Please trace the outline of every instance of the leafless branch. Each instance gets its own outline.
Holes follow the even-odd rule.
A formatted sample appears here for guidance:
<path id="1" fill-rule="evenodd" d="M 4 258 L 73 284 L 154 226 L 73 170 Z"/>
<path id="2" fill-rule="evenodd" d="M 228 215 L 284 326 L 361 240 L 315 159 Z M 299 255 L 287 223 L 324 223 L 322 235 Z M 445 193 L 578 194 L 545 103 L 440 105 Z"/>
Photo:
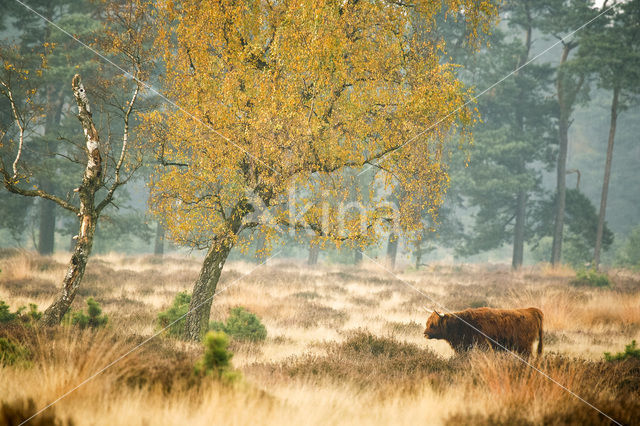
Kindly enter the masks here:
<path id="1" fill-rule="evenodd" d="M 10 102 L 13 117 L 15 122 L 19 129 L 19 143 L 17 153 L 15 159 L 12 164 L 13 175 L 11 179 L 16 179 L 18 174 L 17 170 L 17 166 L 21 156 L 24 142 L 24 135 L 25 129 L 23 119 L 20 114 L 16 105 L 15 100 L 13 96 L 13 92 L 11 88 L 7 82 L 0 80 L 0 84 L 4 87 L 6 91 L 6 95 Z"/>

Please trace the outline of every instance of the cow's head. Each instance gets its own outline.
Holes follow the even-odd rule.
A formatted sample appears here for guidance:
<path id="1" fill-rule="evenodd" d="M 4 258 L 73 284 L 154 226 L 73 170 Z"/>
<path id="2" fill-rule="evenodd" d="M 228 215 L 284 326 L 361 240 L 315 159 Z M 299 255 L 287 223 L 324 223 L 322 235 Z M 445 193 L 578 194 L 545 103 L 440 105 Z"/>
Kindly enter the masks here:
<path id="1" fill-rule="evenodd" d="M 446 315 L 438 312 L 437 311 L 433 311 L 428 319 L 426 323 L 426 327 L 424 333 L 425 338 L 430 339 L 444 339 L 446 330 L 445 324 L 446 320 Z"/>

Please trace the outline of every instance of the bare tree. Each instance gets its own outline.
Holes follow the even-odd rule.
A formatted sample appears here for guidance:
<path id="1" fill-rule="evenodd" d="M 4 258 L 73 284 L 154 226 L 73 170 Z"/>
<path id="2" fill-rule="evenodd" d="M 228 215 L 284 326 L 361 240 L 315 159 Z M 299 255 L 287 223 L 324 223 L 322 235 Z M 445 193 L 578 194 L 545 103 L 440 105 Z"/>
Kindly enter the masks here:
<path id="1" fill-rule="evenodd" d="M 25 159 L 23 153 L 29 141 L 27 135 L 37 130 L 41 121 L 46 119 L 35 102 L 37 90 L 28 88 L 30 77 L 29 70 L 16 66 L 17 61 L 11 61 L 8 55 L 2 55 L 4 73 L 0 75 L 0 92 L 10 100 L 13 122 L 18 129 L 16 137 L 10 137 L 8 129 L 0 134 L 0 173 L 5 188 L 10 192 L 28 197 L 37 197 L 48 200 L 73 213 L 79 218 L 79 228 L 60 293 L 44 313 L 43 322 L 48 325 L 59 323 L 73 301 L 82 279 L 92 249 L 96 227 L 100 216 L 104 209 L 111 204 L 118 189 L 129 181 L 142 163 L 142 155 L 134 155 L 131 130 L 143 87 L 142 79 L 146 77 L 145 68 L 150 62 L 150 48 L 145 44 L 152 27 L 141 5 L 135 1 L 109 3 L 103 11 L 107 22 L 103 32 L 102 46 L 106 52 L 126 61 L 128 69 L 119 76 L 101 69 L 102 80 L 97 79 L 91 93 L 97 97 L 102 94 L 101 104 L 108 130 L 108 137 L 103 143 L 95 124 L 87 90 L 78 73 L 73 77 L 71 86 L 84 136 L 84 145 L 77 145 L 70 140 L 72 153 L 60 151 L 54 154 L 76 163 L 83 164 L 84 169 L 80 184 L 63 197 L 30 182 L 34 162 L 40 159 Z M 122 134 L 120 138 L 112 138 L 112 127 L 115 115 Z M 18 88 L 23 96 L 16 96 Z M 11 158 L 9 166 L 5 160 Z"/>

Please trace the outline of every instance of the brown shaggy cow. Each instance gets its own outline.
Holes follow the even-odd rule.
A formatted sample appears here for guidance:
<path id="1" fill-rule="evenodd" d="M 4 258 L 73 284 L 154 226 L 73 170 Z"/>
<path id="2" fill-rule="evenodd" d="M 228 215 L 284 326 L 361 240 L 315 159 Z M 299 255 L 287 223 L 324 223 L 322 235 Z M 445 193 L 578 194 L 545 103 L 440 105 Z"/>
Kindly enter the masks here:
<path id="1" fill-rule="evenodd" d="M 537 350 L 538 355 L 542 353 L 543 343 L 543 314 L 538 308 L 514 309 L 496 309 L 483 307 L 485 308 L 468 309 L 450 314 L 442 314 L 434 311 L 427 321 L 424 336 L 428 339 L 445 339 L 457 353 L 467 350 L 474 346 L 490 346 L 495 349 L 507 349 L 518 353 L 525 357 L 530 357 L 536 336 L 539 340 Z"/>

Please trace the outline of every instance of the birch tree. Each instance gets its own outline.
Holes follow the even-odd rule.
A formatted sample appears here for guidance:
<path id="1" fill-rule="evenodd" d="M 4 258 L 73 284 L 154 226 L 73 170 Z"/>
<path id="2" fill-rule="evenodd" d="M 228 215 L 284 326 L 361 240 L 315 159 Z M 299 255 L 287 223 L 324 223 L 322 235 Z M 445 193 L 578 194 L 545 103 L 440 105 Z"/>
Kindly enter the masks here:
<path id="1" fill-rule="evenodd" d="M 19 56 L 2 55 L 4 73 L 0 79 L 0 91 L 8 98 L 11 105 L 14 129 L 8 129 L 2 135 L 0 150 L 0 171 L 4 187 L 10 192 L 28 197 L 37 197 L 49 200 L 78 216 L 78 234 L 74 237 L 75 245 L 62 284 L 60 292 L 54 301 L 44 312 L 43 322 L 49 326 L 60 322 L 72 303 L 82 279 L 93 245 L 94 235 L 99 218 L 104 209 L 111 205 L 119 188 L 127 183 L 141 164 L 142 158 L 131 138 L 131 130 L 143 87 L 142 79 L 146 78 L 145 70 L 149 64 L 149 46 L 144 46 L 152 28 L 143 2 L 108 3 L 102 11 L 110 24 L 103 28 L 105 53 L 122 62 L 127 69 L 125 74 L 115 75 L 110 70 L 108 78 L 94 78 L 91 90 L 85 86 L 79 74 L 75 75 L 71 82 L 71 90 L 84 137 L 83 146 L 76 146 L 71 141 L 71 146 L 56 153 L 75 164 L 81 163 L 83 168 L 78 187 L 69 189 L 66 196 L 57 195 L 36 184 L 31 180 L 32 162 L 39 159 L 24 160 L 24 148 L 34 141 L 28 136 L 37 131 L 42 121 L 48 118 L 40 112 L 35 101 L 38 89 L 34 87 L 17 97 L 17 91 L 31 80 L 30 74 L 43 73 L 47 69 L 31 70 L 17 66 Z M 95 123 L 90 94 L 105 93 L 105 89 L 111 96 L 102 99 L 109 104 L 109 118 L 104 121 L 110 123 L 119 117 L 121 133 L 119 141 L 112 138 L 112 128 L 105 129 L 108 137 L 103 141 Z M 102 107 L 98 112 L 107 113 Z M 98 71 L 107 72 L 102 68 L 98 67 Z"/>
<path id="2" fill-rule="evenodd" d="M 444 10 L 454 16 L 459 13 L 468 26 L 468 39 L 474 41 L 492 26 L 496 7 L 485 1 L 404 2 L 368 0 L 210 2 L 187 0 L 158 2 L 160 36 L 157 45 L 165 60 L 164 87 L 179 107 L 147 114 L 146 126 L 154 137 L 160 163 L 150 185 L 152 209 L 165 220 L 168 237 L 180 244 L 207 250 L 202 267 L 194 286 L 184 334 L 190 339 L 199 339 L 206 328 L 219 277 L 231 248 L 243 249 L 257 231 L 266 235 L 266 248 L 277 235 L 288 228 L 311 230 L 320 245 L 367 244 L 377 238 L 378 224 L 392 213 L 383 194 L 400 184 L 408 195 L 402 200 L 395 223 L 407 234 L 421 228 L 421 211 L 437 211 L 448 183 L 444 146 L 454 130 L 466 141 L 475 116 L 466 87 L 457 79 L 441 39 L 418 40 L 412 25 L 417 14 L 425 25 L 434 28 L 436 15 Z M 360 169 L 372 167 L 381 171 L 364 190 L 355 184 Z M 268 211 L 270 220 L 261 220 L 259 205 Z"/>

